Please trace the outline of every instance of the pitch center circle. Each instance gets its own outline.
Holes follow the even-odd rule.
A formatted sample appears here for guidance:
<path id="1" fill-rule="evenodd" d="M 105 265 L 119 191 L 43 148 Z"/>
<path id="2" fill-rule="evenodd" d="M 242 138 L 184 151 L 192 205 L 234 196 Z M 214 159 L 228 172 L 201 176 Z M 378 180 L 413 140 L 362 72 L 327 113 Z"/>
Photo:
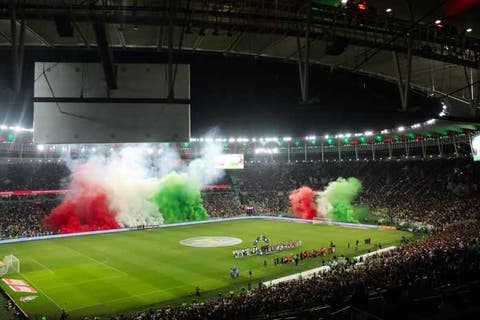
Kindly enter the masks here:
<path id="1" fill-rule="evenodd" d="M 201 237 L 196 237 L 184 239 L 180 241 L 180 244 L 187 246 L 194 247 L 223 247 L 236 245 L 242 243 L 241 239 L 233 237 L 217 236 L 203 236 Z"/>

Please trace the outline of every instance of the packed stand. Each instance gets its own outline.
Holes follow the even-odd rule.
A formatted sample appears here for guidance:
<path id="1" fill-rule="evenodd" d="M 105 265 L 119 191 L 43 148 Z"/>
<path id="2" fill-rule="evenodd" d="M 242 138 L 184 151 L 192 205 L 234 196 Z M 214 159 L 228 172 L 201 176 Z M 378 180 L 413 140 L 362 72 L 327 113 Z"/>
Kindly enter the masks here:
<path id="1" fill-rule="evenodd" d="M 362 182 L 363 188 L 355 204 L 366 205 L 373 211 L 393 222 L 399 222 L 403 220 L 426 223 L 438 227 L 464 219 L 478 218 L 480 211 L 480 166 L 468 160 L 452 160 L 368 162 L 278 164 L 255 164 L 248 167 L 236 177 L 241 190 L 242 203 L 254 207 L 255 212 L 263 214 L 281 214 L 289 212 L 288 192 L 305 185 L 315 190 L 321 190 L 338 177 L 356 177 Z"/>
<path id="2" fill-rule="evenodd" d="M 0 198 L 0 239 L 31 237 L 52 234 L 42 227 L 41 221 L 59 202 L 56 197 L 41 195 L 43 196 L 13 196 L 2 198 Z"/>
<path id="3" fill-rule="evenodd" d="M 238 199 L 235 195 L 233 191 L 227 190 L 210 190 L 206 191 L 202 191 L 202 196 L 203 204 L 206 210 L 210 217 L 218 218 L 222 218 L 241 215 L 242 213 L 242 209 L 240 203 Z"/>

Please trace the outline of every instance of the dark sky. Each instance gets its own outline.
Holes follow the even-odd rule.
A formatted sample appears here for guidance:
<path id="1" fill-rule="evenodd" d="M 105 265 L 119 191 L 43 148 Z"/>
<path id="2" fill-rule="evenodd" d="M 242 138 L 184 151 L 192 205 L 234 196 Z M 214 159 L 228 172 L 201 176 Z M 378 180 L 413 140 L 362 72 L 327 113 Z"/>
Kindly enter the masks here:
<path id="1" fill-rule="evenodd" d="M 191 63 L 191 84 L 192 104 L 191 109 L 192 135 L 200 135 L 212 128 L 218 128 L 225 135 L 300 135 L 332 133 L 370 129 L 379 130 L 400 125 L 406 125 L 433 117 L 438 113 L 438 102 L 417 94 L 411 94 L 411 110 L 405 114 L 397 111 L 400 107 L 400 102 L 397 85 L 372 78 L 316 66 L 312 67 L 310 92 L 313 102 L 309 104 L 301 104 L 298 77 L 298 69 L 296 64 L 255 59 L 251 57 L 229 57 L 213 54 L 177 54 L 177 61 Z M 31 98 L 33 71 L 33 61 L 95 61 L 97 57 L 96 52 L 56 50 L 55 52 L 47 51 L 27 51 L 22 94 L 16 102 L 9 102 L 5 94 L 9 81 L 8 76 L 9 72 L 10 56 L 8 51 L 0 51 L 0 100 L 0 119 L 8 124 L 15 124 L 18 120 L 22 126 L 32 127 L 32 108 Z M 115 55 L 116 62 L 132 62 L 136 60 L 142 62 L 165 62 L 165 56 L 157 53 L 141 52 L 120 52 Z"/>

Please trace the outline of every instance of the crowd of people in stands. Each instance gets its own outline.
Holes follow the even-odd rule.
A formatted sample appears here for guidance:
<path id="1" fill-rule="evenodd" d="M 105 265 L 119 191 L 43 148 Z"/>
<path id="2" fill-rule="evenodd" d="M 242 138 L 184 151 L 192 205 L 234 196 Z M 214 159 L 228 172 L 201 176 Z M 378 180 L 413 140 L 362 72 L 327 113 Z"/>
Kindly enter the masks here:
<path id="1" fill-rule="evenodd" d="M 212 190 L 208 191 L 203 191 L 202 196 L 203 204 L 206 210 L 211 217 L 217 217 L 221 218 L 234 216 L 238 216 L 242 211 L 240 203 L 234 192 L 231 190 Z"/>
<path id="2" fill-rule="evenodd" d="M 36 162 L 28 163 L 13 163 L 0 165 L 0 191 L 19 190 L 54 190 L 64 188 L 67 184 L 70 171 L 64 163 L 59 163 L 56 161 L 51 162 L 44 162 L 40 163 Z"/>
<path id="3" fill-rule="evenodd" d="M 228 173 L 221 182 L 230 184 L 230 189 L 210 190 L 202 191 L 204 206 L 211 217 L 228 217 L 244 214 L 244 207 L 252 207 L 255 214 L 288 214 L 289 210 L 288 194 L 292 190 L 306 184 L 315 190 L 321 190 L 338 177 L 355 177 L 361 180 L 363 188 L 355 204 L 368 206 L 382 218 L 392 223 L 400 224 L 404 221 L 425 223 L 436 227 L 440 227 L 462 219 L 477 218 L 480 211 L 480 204 L 477 200 L 480 193 L 480 166 L 468 160 L 443 160 L 400 162 L 360 162 L 334 163 L 259 164 L 247 165 L 246 169 Z M 41 196 L 13 197 L 0 198 L 0 238 L 32 236 L 46 233 L 39 222 L 58 202 L 58 198 Z M 69 172 L 68 168 L 62 163 L 16 164 L 0 165 L 0 191 L 32 189 L 57 189 L 65 187 Z"/>
<path id="4" fill-rule="evenodd" d="M 268 213 L 281 214 L 289 211 L 288 195 L 290 191 L 305 185 L 315 190 L 322 190 L 332 181 L 340 177 L 356 177 L 362 182 L 363 188 L 355 204 L 365 205 L 385 218 L 397 222 L 404 220 L 426 223 L 435 226 L 442 226 L 460 219 L 475 218 L 480 210 L 480 203 L 476 200 L 480 194 L 480 166 L 468 160 L 459 159 L 457 160 L 442 160 L 398 162 L 354 162 L 321 164 L 317 163 L 293 164 L 258 164 L 248 167 L 240 174 L 239 181 L 241 192 L 240 196 L 243 203 L 254 207 L 256 212 L 264 214 Z"/>
<path id="5" fill-rule="evenodd" d="M 52 234 L 43 228 L 40 220 L 56 206 L 58 205 L 58 200 L 54 198 L 46 196 L 39 197 L 35 196 L 10 196 L 6 198 L 0 198 L 0 239 L 5 238 L 31 237 Z"/>

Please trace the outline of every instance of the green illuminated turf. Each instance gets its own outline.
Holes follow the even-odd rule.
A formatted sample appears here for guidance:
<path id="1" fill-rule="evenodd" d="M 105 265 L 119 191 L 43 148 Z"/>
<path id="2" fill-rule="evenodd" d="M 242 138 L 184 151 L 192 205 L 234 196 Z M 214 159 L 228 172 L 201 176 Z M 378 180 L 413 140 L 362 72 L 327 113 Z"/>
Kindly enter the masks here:
<path id="1" fill-rule="evenodd" d="M 73 319 L 88 315 L 105 315 L 131 312 L 168 304 L 173 304 L 194 299 L 195 286 L 200 286 L 204 298 L 245 287 L 249 281 L 254 286 L 261 280 L 273 279 L 285 275 L 319 266 L 321 258 L 302 260 L 297 268 L 294 264 L 274 266 L 272 262 L 276 255 L 248 257 L 234 260 L 231 253 L 234 248 L 250 247 L 257 236 L 266 234 L 271 243 L 299 239 L 303 241 L 302 247 L 282 252 L 278 256 L 313 248 L 328 247 L 331 240 L 336 243 L 338 257 L 342 254 L 353 256 L 374 248 L 375 243 L 380 242 L 385 246 L 399 243 L 402 235 L 411 236 L 406 232 L 388 230 L 362 229 L 266 220 L 241 220 L 152 230 L 136 231 L 0 245 L 0 256 L 15 254 L 21 261 L 22 274 L 11 274 L 6 277 L 26 280 L 39 291 L 37 299 L 29 302 L 17 302 L 28 314 L 35 316 L 48 315 L 50 319 L 57 319 L 63 307 Z M 180 244 L 179 240 L 199 236 L 228 236 L 241 238 L 244 243 L 231 247 L 209 248 L 186 247 Z M 347 249 L 347 242 L 354 243 L 356 239 L 361 240 L 372 237 L 372 246 L 362 245 L 357 253 L 353 248 Z M 229 270 L 233 265 L 239 266 L 241 276 L 236 279 L 230 279 Z M 17 300 L 28 293 L 16 294 L 1 281 L 1 286 Z M 249 279 L 248 268 L 253 270 L 253 277 Z M 267 269 L 262 265 L 266 258 L 268 263 Z"/>

